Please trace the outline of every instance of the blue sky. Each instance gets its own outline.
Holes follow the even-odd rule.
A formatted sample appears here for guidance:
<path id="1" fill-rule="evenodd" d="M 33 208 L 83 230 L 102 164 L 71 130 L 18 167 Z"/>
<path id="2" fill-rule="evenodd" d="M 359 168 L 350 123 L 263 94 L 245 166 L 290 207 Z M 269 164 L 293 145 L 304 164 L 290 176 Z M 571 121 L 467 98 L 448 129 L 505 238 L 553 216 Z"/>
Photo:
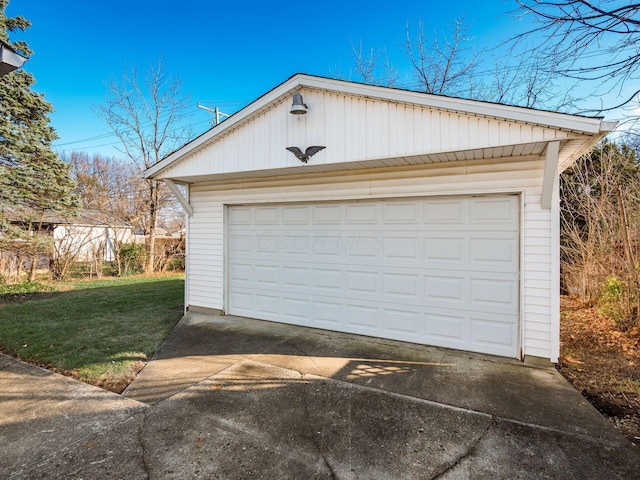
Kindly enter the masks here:
<path id="1" fill-rule="evenodd" d="M 411 0 L 325 1 L 320 2 L 235 0 L 231 2 L 218 1 L 112 0 L 108 2 L 83 0 L 12 0 L 7 10 L 8 16 L 21 15 L 31 20 L 33 27 L 11 39 L 24 39 L 35 52 L 24 67 L 36 76 L 35 90 L 44 94 L 55 108 L 50 120 L 61 138 L 53 145 L 58 150 L 81 150 L 113 156 L 122 156 L 113 148 L 117 141 L 91 108 L 102 103 L 106 95 L 105 81 L 119 78 L 125 69 L 135 65 L 140 71 L 162 58 L 170 72 L 181 79 L 184 93 L 190 95 L 193 115 L 188 120 L 196 135 L 207 129 L 211 115 L 195 106 L 200 103 L 232 113 L 297 72 L 357 79 L 349 73 L 354 63 L 351 43 L 370 49 L 387 48 L 390 58 L 400 66 L 401 77 L 410 75 L 403 50 L 407 23 L 414 29 L 421 18 L 427 32 L 444 31 L 462 16 L 470 24 L 475 48 L 482 49 L 525 29 L 526 25 L 507 12 L 514 8 L 516 2 L 504 0 L 439 2 Z"/>

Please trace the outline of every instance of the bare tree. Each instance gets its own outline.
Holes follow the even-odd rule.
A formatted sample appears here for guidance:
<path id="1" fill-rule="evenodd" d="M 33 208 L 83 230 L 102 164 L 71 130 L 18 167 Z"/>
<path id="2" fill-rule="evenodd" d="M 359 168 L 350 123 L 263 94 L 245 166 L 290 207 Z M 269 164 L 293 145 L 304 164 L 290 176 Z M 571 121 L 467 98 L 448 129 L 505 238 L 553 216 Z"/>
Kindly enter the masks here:
<path id="1" fill-rule="evenodd" d="M 561 262 L 563 287 L 569 293 L 591 302 L 601 300 L 602 306 L 610 306 L 613 318 L 624 329 L 637 323 L 640 304 L 640 289 L 638 259 L 640 240 L 640 217 L 637 212 L 640 206 L 640 172 L 634 150 L 630 146 L 603 141 L 599 146 L 563 173 L 560 184 L 561 206 Z"/>
<path id="2" fill-rule="evenodd" d="M 108 158 L 97 154 L 90 157 L 87 153 L 74 151 L 62 156 L 72 167 L 72 174 L 75 178 L 84 209 L 97 211 L 109 216 L 113 221 L 126 223 L 137 229 L 144 229 L 144 218 L 146 214 L 146 196 L 147 184 L 139 174 L 139 168 L 130 162 L 114 158 Z M 171 193 L 165 191 L 166 196 Z"/>
<path id="3" fill-rule="evenodd" d="M 429 43 L 425 34 L 423 21 L 419 21 L 417 31 L 414 39 L 407 25 L 406 50 L 414 70 L 420 90 L 426 93 L 468 96 L 469 87 L 473 85 L 472 78 L 478 55 L 467 45 L 471 38 L 466 34 L 467 28 L 463 20 L 456 20 L 451 35 L 434 33 L 433 40 Z"/>
<path id="4" fill-rule="evenodd" d="M 556 71 L 566 77 L 582 81 L 592 81 L 599 86 L 604 86 L 610 91 L 616 87 L 621 89 L 628 80 L 637 80 L 640 63 L 640 51 L 637 46 L 640 41 L 640 4 L 616 0 L 604 0 L 597 2 L 585 0 L 516 0 L 520 7 L 517 12 L 521 17 L 533 16 L 536 23 L 534 27 L 512 39 L 516 45 L 533 37 L 540 37 L 542 42 L 531 49 L 525 49 L 527 55 L 533 52 L 554 58 L 557 65 Z M 634 87 L 631 93 L 627 92 L 622 100 L 615 105 L 609 105 L 593 111 L 601 112 L 618 108 L 631 102 L 640 92 L 640 88 Z"/>
<path id="5" fill-rule="evenodd" d="M 134 68 L 125 73 L 120 81 L 110 81 L 107 86 L 109 93 L 104 106 L 97 106 L 97 113 L 107 124 L 121 141 L 121 151 L 130 159 L 140 172 L 152 166 L 186 140 L 188 136 L 187 130 L 180 127 L 180 121 L 185 115 L 185 111 L 189 104 L 189 99 L 180 93 L 180 82 L 168 73 L 164 64 L 160 61 L 156 66 L 150 67 L 146 76 L 140 78 Z M 146 180 L 146 190 L 143 196 L 146 214 L 144 224 L 147 241 L 145 272 L 152 272 L 154 265 L 156 232 L 158 221 L 158 212 L 162 205 L 162 184 L 155 180 Z"/>
<path id="6" fill-rule="evenodd" d="M 357 47 L 350 41 L 353 56 L 355 63 L 354 68 L 356 74 L 360 77 L 362 82 L 368 84 L 392 87 L 396 85 L 398 78 L 398 69 L 390 61 L 386 48 L 378 51 L 371 49 L 366 53 L 363 50 L 362 41 Z M 380 69 L 381 58 L 385 59 Z"/>
<path id="7" fill-rule="evenodd" d="M 563 89 L 558 87 L 557 82 L 558 77 L 555 71 L 555 63 L 552 58 L 531 56 L 510 58 L 506 61 L 502 58 L 495 58 L 493 71 L 488 75 L 485 81 L 475 80 L 476 86 L 473 92 L 476 99 L 531 108 L 545 108 L 559 111 L 576 110 L 576 103 L 580 100 L 573 95 L 573 85 Z"/>
<path id="8" fill-rule="evenodd" d="M 435 32 L 432 38 L 425 34 L 423 22 L 419 22 L 417 31 L 413 34 L 407 25 L 405 51 L 415 76 L 415 83 L 406 86 L 411 89 L 428 93 L 449 95 L 472 99 L 516 105 L 531 108 L 545 108 L 557 110 L 575 110 L 577 99 L 572 96 L 572 87 L 562 89 L 557 85 L 556 62 L 553 57 L 537 55 L 495 58 L 491 63 L 490 56 L 493 50 L 476 50 L 470 47 L 472 39 L 468 34 L 469 25 L 458 19 L 448 33 Z M 398 85 L 398 68 L 392 65 L 385 50 L 365 50 L 361 44 L 357 47 L 350 43 L 355 62 L 354 69 L 364 83 L 391 86 Z"/>

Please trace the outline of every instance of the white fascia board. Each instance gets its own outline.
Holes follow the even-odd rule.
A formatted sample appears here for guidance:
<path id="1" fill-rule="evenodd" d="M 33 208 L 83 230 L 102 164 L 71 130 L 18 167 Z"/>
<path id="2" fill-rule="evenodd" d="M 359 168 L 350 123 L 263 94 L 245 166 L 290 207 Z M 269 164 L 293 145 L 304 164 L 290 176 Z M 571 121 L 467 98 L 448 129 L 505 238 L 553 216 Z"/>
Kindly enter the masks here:
<path id="1" fill-rule="evenodd" d="M 367 97 L 379 100 L 410 104 L 431 108 L 536 125 L 542 127 L 555 128 L 593 135 L 604 135 L 617 125 L 612 122 L 605 122 L 600 118 L 588 117 L 526 108 L 409 91 L 300 74 L 296 75 L 274 88 L 215 127 L 188 143 L 142 173 L 145 178 L 155 178 L 159 172 L 187 154 L 205 145 L 213 138 L 235 127 L 254 115 L 279 102 L 287 95 L 302 88 L 309 88 Z"/>
<path id="2" fill-rule="evenodd" d="M 305 87 L 339 91 L 343 93 L 370 97 L 383 100 L 388 100 L 474 115 L 527 123 L 541 126 L 574 131 L 581 133 L 596 134 L 602 131 L 602 124 L 612 122 L 603 122 L 601 118 L 589 117 L 546 111 L 459 98 L 408 91 L 331 79 L 301 75 L 300 87 Z"/>

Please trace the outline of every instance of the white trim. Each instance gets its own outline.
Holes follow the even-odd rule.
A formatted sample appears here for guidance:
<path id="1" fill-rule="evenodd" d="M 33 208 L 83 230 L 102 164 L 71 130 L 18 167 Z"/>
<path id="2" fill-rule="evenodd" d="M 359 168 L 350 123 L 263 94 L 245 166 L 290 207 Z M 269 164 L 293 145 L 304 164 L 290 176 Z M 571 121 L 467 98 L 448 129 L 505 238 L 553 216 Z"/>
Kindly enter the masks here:
<path id="1" fill-rule="evenodd" d="M 191 229 L 190 222 L 191 216 L 186 216 L 185 255 L 185 275 L 184 308 L 184 314 L 186 314 L 188 310 L 189 305 L 190 277 L 190 233 Z M 190 198 L 190 186 L 186 184 L 186 196 L 188 202 Z"/>
<path id="2" fill-rule="evenodd" d="M 178 188 L 173 180 L 165 178 L 163 180 L 176 199 L 181 205 L 187 213 L 190 218 L 193 214 L 193 210 L 191 206 L 180 190 Z"/>
<path id="3" fill-rule="evenodd" d="M 554 363 L 558 363 L 560 351 L 560 256 L 560 242 L 559 185 L 556 181 L 552 194 L 550 227 L 551 229 L 551 253 L 550 312 L 550 333 L 551 337 L 550 352 L 550 361 Z"/>
<path id="4" fill-rule="evenodd" d="M 390 88 L 300 74 L 291 80 L 301 79 L 297 82 L 300 89 L 304 87 L 338 91 L 344 93 L 370 97 L 383 100 L 415 104 L 421 106 L 513 121 L 577 131 L 595 134 L 601 132 L 602 118 L 581 116 L 487 102 Z"/>
<path id="5" fill-rule="evenodd" d="M 559 151 L 560 141 L 552 141 L 547 144 L 545 155 L 545 165 L 543 179 L 543 186 L 541 200 L 541 205 L 543 209 L 549 210 L 551 207 L 551 203 L 553 196 L 553 192 L 556 190 L 559 179 L 558 174 Z"/>
<path id="6" fill-rule="evenodd" d="M 222 308 L 224 312 L 229 312 L 229 276 L 230 272 L 229 267 L 229 206 L 227 203 L 223 203 L 222 208 L 222 220 L 223 224 L 222 245 L 222 259 L 223 263 L 222 270 L 223 285 L 222 294 Z"/>
<path id="7" fill-rule="evenodd" d="M 519 286 L 520 290 L 519 301 L 519 329 L 520 327 L 519 338 L 518 353 L 520 361 L 524 361 L 525 333 L 525 273 L 525 233 L 525 191 L 521 190 L 519 194 L 520 200 L 519 212 L 520 214 L 520 220 L 519 224 L 520 230 L 519 238 L 520 242 L 519 247 Z"/>

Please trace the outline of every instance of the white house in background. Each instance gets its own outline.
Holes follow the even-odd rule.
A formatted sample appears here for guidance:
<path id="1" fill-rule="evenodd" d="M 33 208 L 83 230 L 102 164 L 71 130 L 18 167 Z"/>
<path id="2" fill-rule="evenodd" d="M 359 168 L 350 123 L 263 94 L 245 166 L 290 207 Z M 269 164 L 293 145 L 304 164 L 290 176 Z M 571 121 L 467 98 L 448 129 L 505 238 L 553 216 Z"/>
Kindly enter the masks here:
<path id="1" fill-rule="evenodd" d="M 109 214 L 90 210 L 84 210 L 76 217 L 72 219 L 59 219 L 52 222 L 52 233 L 54 240 L 54 256 L 73 255 L 76 261 L 89 261 L 93 260 L 104 261 L 115 261 L 115 248 L 118 243 L 130 243 L 134 241 L 133 228 L 124 222 L 109 218 Z"/>
<path id="2" fill-rule="evenodd" d="M 616 125 L 594 118 L 439 96 L 297 74 L 144 172 L 147 178 L 164 179 L 188 212 L 186 306 L 191 310 L 221 313 L 518 358 L 539 357 L 555 362 L 559 354 L 559 228 L 558 175 Z M 287 147 L 298 147 L 304 154 L 310 146 L 326 147 L 302 161 Z M 186 198 L 176 184 L 186 185 Z"/>

